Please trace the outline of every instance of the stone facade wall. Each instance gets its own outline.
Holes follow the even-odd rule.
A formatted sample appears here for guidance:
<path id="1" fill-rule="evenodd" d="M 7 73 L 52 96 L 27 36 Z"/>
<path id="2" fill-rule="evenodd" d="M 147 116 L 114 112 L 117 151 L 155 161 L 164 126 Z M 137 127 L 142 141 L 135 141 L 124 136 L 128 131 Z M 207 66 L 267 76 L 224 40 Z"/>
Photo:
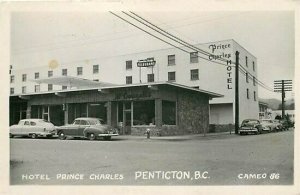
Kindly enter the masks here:
<path id="1" fill-rule="evenodd" d="M 179 133 L 182 134 L 196 134 L 201 133 L 208 132 L 209 128 L 209 98 L 205 94 L 201 94 L 197 93 L 184 91 L 183 90 L 178 93 L 177 112 L 177 119 L 179 127 Z"/>

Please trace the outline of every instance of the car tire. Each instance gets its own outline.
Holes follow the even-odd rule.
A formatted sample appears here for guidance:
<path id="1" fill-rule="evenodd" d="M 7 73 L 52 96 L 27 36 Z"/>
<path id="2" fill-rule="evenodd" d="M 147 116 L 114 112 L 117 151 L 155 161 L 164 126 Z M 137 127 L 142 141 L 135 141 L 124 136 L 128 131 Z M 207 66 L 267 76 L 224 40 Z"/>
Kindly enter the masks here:
<path id="1" fill-rule="evenodd" d="M 33 133 L 32 135 L 31 133 L 31 138 L 34 139 L 36 139 L 38 137 L 37 134 Z"/>
<path id="2" fill-rule="evenodd" d="M 105 135 L 104 140 L 108 141 L 111 140 L 111 136 L 106 136 Z"/>
<path id="3" fill-rule="evenodd" d="M 94 133 L 89 133 L 91 134 L 88 134 L 87 138 L 92 141 L 96 140 L 96 137 Z"/>
<path id="4" fill-rule="evenodd" d="M 66 134 L 65 136 L 64 131 L 63 133 L 62 131 L 58 133 L 58 136 L 60 140 L 65 140 L 66 138 Z"/>

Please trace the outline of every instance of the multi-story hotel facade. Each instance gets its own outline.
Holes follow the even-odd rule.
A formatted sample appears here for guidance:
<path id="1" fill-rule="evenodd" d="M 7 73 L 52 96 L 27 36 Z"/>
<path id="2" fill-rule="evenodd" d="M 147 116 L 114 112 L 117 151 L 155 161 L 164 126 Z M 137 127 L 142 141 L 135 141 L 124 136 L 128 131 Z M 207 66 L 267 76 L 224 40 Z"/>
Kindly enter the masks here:
<path id="1" fill-rule="evenodd" d="M 234 124 L 235 110 L 235 62 L 236 58 L 235 53 L 239 51 L 239 62 L 241 71 L 239 73 L 239 112 L 240 124 L 243 119 L 259 117 L 257 73 L 257 58 L 233 40 L 226 40 L 222 41 L 194 45 L 210 54 L 205 55 L 200 52 L 191 51 L 187 53 L 177 48 L 172 48 L 108 57 L 92 60 L 76 62 L 69 64 L 60 64 L 54 60 L 48 64 L 42 65 L 39 67 L 19 69 L 11 68 L 10 81 L 10 85 L 11 97 L 20 97 L 49 92 L 75 90 L 88 86 L 81 87 L 71 82 L 58 85 L 54 81 L 64 76 L 90 80 L 94 83 L 109 85 L 109 83 L 116 85 L 130 85 L 161 82 L 173 82 L 177 84 L 223 95 L 223 97 L 214 98 L 209 100 L 209 124 L 225 125 Z M 138 67 L 137 63 L 141 60 L 150 58 L 155 61 L 155 65 L 147 67 Z M 21 107 L 15 110 L 21 118 L 26 117 L 26 106 Z"/>

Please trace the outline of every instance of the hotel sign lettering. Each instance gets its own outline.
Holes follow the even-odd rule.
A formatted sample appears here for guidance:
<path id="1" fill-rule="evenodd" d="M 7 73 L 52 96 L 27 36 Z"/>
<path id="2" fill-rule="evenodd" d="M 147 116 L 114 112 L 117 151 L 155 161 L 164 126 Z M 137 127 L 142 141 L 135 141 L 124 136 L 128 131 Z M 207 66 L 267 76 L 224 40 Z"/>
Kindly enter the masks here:
<path id="1" fill-rule="evenodd" d="M 227 77 L 226 82 L 227 88 L 228 90 L 232 89 L 232 69 L 231 62 L 232 64 L 230 57 L 231 59 L 231 53 L 226 53 L 226 50 L 231 48 L 231 44 L 230 43 L 224 44 L 211 44 L 208 46 L 211 53 L 208 58 L 210 59 L 208 60 L 214 60 L 223 59 L 227 60 L 227 67 L 226 65 Z"/>
<path id="2" fill-rule="evenodd" d="M 151 97 L 151 92 L 148 90 L 130 90 L 126 89 L 128 90 L 118 90 L 115 94 L 115 100 L 123 100 L 138 99 Z"/>

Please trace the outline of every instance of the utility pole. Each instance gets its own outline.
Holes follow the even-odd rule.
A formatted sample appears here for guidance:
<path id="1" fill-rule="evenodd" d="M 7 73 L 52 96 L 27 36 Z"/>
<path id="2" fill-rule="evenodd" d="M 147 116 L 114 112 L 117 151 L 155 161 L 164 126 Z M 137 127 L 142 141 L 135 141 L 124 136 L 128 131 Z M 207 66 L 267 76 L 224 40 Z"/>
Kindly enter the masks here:
<path id="1" fill-rule="evenodd" d="M 274 83 L 274 92 L 280 92 L 281 94 L 282 104 L 281 102 L 282 108 L 282 119 L 284 119 L 285 115 L 285 92 L 288 91 L 292 91 L 292 80 L 275 80 Z"/>
<path id="2" fill-rule="evenodd" d="M 235 56 L 236 56 L 235 67 L 235 134 L 238 134 L 239 124 L 239 53 L 240 52 L 236 51 Z"/>

